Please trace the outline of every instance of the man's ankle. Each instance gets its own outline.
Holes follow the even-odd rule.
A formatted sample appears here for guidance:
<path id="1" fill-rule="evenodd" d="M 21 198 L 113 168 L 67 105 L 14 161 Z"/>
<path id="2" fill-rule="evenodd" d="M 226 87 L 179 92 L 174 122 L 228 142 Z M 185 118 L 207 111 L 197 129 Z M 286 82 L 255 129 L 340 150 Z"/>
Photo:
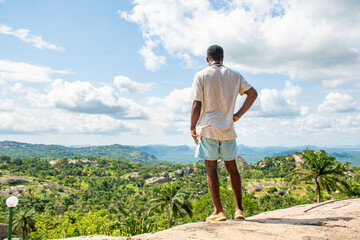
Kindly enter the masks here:
<path id="1" fill-rule="evenodd" d="M 222 210 L 224 209 L 219 209 L 217 210 L 215 209 L 213 213 L 212 214 L 212 215 L 216 215 L 224 211 Z"/>

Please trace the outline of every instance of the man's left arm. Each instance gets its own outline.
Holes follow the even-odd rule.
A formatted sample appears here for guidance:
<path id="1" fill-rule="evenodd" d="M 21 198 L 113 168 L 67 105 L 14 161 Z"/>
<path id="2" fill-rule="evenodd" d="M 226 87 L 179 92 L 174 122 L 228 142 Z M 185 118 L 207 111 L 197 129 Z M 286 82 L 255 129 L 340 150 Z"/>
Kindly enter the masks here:
<path id="1" fill-rule="evenodd" d="M 191 124 L 190 128 L 191 130 L 191 134 L 193 138 L 195 143 L 198 144 L 198 140 L 196 130 L 196 125 L 199 119 L 201 111 L 202 103 L 203 102 L 194 100 L 193 103 L 191 113 Z"/>
<path id="2" fill-rule="evenodd" d="M 233 121 L 235 122 L 239 120 L 248 110 L 252 106 L 258 95 L 256 90 L 252 87 L 251 88 L 244 92 L 247 96 L 243 104 L 239 110 L 233 115 Z"/>

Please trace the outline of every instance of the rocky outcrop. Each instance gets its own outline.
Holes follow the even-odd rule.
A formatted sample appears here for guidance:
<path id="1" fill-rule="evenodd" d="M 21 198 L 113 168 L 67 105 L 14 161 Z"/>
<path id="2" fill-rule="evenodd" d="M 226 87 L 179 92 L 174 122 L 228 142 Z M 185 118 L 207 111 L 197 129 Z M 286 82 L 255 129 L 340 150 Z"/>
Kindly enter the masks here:
<path id="1" fill-rule="evenodd" d="M 172 180 L 172 179 L 169 175 L 169 174 L 165 172 L 166 173 L 161 173 L 163 174 L 159 177 L 153 177 L 146 180 L 145 183 L 151 184 L 156 183 L 162 183 L 167 182 Z"/>
<path id="2" fill-rule="evenodd" d="M 30 177 L 27 177 L 11 175 L 9 176 L 4 176 L 0 177 L 0 184 L 5 185 L 10 181 L 11 182 L 15 184 L 17 184 L 8 188 L 2 188 L 0 191 L 0 195 L 8 197 L 12 195 L 15 196 L 19 197 L 23 192 L 29 191 L 29 189 L 38 189 L 36 190 L 53 188 L 57 189 L 60 194 L 64 195 L 70 192 L 79 191 L 76 189 L 74 189 L 67 186 L 64 186 L 54 182 Z M 29 183 L 26 185 L 17 185 L 19 183 L 26 183 L 24 182 Z"/>
<path id="3" fill-rule="evenodd" d="M 294 159 L 295 159 L 296 165 L 297 167 L 302 166 L 300 165 L 306 162 L 305 159 L 303 159 L 301 155 L 293 155 Z"/>
<path id="4" fill-rule="evenodd" d="M 242 166 L 248 166 L 249 165 L 239 154 L 236 159 L 238 163 Z"/>
<path id="5" fill-rule="evenodd" d="M 258 186 L 257 186 L 252 190 L 256 192 L 260 192 L 264 189 L 262 187 Z"/>
<path id="6" fill-rule="evenodd" d="M 360 233 L 360 198 L 335 200 L 317 204 L 302 205 L 284 209 L 262 213 L 248 218 L 244 221 L 206 222 L 191 223 L 171 228 L 163 231 L 139 235 L 131 237 L 120 237 L 92 236 L 73 238 L 71 240 L 95 239 L 100 240 L 172 240 L 185 239 L 210 240 L 225 239 L 268 240 L 283 239 L 306 240 L 351 240 L 359 239 Z"/>
<path id="7" fill-rule="evenodd" d="M 176 170 L 174 173 L 179 176 L 189 175 L 192 169 L 189 165 L 188 167 Z"/>
<path id="8" fill-rule="evenodd" d="M 237 159 L 235 159 L 239 166 L 245 166 L 250 165 L 239 155 L 235 158 Z M 218 162 L 218 166 L 222 168 L 225 168 L 225 164 L 223 160 L 219 159 Z"/>
<path id="9" fill-rule="evenodd" d="M 129 174 L 128 173 L 128 177 L 132 178 L 133 180 L 137 180 L 141 178 L 142 176 L 138 173 L 140 172 L 133 172 Z"/>
<path id="10" fill-rule="evenodd" d="M 285 191 L 284 191 L 280 189 L 279 190 L 278 189 L 276 193 L 281 196 L 284 196 L 285 195 Z"/>
<path id="11" fill-rule="evenodd" d="M 167 172 L 162 173 L 160 176 L 156 177 L 152 177 L 146 180 L 145 183 L 151 184 L 156 183 L 160 183 L 176 180 L 176 177 L 182 177 L 188 175 L 192 172 L 192 167 L 188 166 L 189 167 L 182 168 L 168 174 Z"/>

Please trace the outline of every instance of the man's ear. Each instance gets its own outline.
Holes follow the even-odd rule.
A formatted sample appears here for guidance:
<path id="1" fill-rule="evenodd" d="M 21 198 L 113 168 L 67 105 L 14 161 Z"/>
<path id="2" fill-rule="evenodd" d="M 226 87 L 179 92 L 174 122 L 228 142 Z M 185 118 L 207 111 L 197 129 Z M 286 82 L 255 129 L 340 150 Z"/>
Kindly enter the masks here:
<path id="1" fill-rule="evenodd" d="M 206 60 L 209 64 L 209 60 L 208 57 L 206 57 Z"/>

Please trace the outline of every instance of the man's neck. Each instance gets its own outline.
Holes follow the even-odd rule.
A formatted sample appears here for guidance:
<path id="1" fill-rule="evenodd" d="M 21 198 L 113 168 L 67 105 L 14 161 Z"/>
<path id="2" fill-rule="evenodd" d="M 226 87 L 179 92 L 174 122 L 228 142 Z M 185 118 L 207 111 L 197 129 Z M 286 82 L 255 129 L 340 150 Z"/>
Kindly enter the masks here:
<path id="1" fill-rule="evenodd" d="M 210 61 L 209 62 L 209 66 L 216 65 L 221 65 L 224 63 L 221 61 L 212 60 Z"/>

